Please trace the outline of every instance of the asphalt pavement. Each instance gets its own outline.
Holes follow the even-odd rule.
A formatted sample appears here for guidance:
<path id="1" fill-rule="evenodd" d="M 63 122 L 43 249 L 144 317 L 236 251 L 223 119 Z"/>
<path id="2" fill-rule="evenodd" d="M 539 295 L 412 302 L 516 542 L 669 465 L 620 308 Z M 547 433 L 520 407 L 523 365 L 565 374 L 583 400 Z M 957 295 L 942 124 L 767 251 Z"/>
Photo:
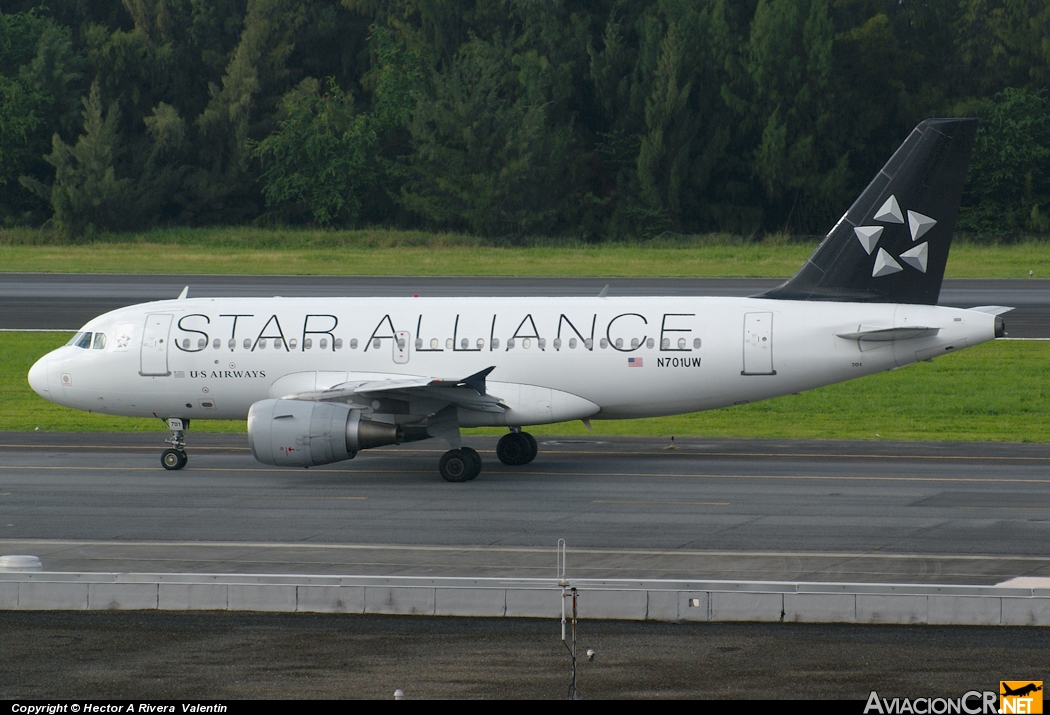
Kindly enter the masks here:
<path id="1" fill-rule="evenodd" d="M 540 439 L 540 456 L 528 467 L 505 467 L 494 458 L 494 437 L 467 438 L 481 452 L 485 470 L 473 483 L 449 484 L 437 474 L 441 445 L 422 443 L 366 451 L 352 461 L 308 469 L 267 467 L 252 459 L 244 435 L 189 434 L 189 467 L 179 472 L 164 471 L 158 463 L 163 434 L 64 434 L 0 432 L 0 552 L 38 554 L 48 570 L 357 574 L 448 576 L 554 576 L 558 538 L 569 544 L 569 569 L 574 577 L 854 581 L 993 584 L 1018 576 L 1050 576 L 1050 446 L 1026 444 L 924 443 L 780 440 L 678 439 L 672 451 L 667 440 L 639 438 Z"/>

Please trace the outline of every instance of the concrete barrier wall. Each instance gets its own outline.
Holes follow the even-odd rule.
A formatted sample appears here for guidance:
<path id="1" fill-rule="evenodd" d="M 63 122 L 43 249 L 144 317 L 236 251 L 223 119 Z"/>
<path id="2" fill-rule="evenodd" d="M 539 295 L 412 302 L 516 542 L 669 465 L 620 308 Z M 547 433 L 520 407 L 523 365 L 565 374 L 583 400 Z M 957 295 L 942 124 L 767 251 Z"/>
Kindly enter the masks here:
<path id="1" fill-rule="evenodd" d="M 541 579 L 460 579 L 452 578 L 191 574 L 0 573 L 0 610 L 207 610 L 501 617 L 561 618 L 564 590 L 553 581 Z M 918 584 L 867 584 L 579 580 L 571 583 L 578 589 L 578 614 L 581 619 L 720 622 L 736 621 L 1050 626 L 1050 589 L 983 586 L 945 586 Z M 571 614 L 571 604 L 566 600 L 566 612 Z"/>

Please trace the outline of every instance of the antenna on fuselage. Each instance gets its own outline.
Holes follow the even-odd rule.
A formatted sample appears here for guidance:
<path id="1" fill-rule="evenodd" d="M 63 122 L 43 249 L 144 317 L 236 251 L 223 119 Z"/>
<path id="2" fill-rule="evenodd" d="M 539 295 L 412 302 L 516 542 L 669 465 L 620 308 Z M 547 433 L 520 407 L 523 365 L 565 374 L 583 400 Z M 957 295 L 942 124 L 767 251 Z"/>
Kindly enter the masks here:
<path id="1" fill-rule="evenodd" d="M 182 300 L 187 298 L 188 292 L 188 286 L 185 286 L 181 292 L 178 297 L 178 300 Z"/>
<path id="2" fill-rule="evenodd" d="M 601 290 L 599 293 L 598 297 L 601 298 L 606 298 L 608 293 L 609 287 L 607 283 Z"/>

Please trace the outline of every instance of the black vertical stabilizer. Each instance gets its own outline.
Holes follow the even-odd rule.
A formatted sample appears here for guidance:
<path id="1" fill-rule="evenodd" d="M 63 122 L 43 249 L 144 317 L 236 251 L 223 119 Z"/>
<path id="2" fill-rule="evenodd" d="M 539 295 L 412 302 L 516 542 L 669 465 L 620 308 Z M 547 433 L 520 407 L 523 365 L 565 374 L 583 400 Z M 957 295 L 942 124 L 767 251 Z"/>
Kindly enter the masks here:
<path id="1" fill-rule="evenodd" d="M 977 119 L 929 119 L 919 124 L 834 227 L 794 277 L 760 297 L 772 299 L 933 304 L 937 302 L 975 137 Z"/>

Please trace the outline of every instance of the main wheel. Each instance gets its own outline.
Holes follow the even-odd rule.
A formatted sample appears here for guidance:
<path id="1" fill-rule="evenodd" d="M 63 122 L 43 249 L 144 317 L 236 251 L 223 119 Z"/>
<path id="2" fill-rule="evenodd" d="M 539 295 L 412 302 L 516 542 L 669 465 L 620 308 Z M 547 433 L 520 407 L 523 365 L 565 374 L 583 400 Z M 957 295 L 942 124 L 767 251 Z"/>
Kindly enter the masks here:
<path id="1" fill-rule="evenodd" d="M 161 465 L 167 470 L 179 470 L 186 466 L 188 458 L 184 451 L 172 449 L 168 449 L 161 453 Z"/>
<path id="2" fill-rule="evenodd" d="M 527 464 L 534 460 L 538 454 L 538 444 L 535 438 L 531 434 L 524 432 L 520 433 L 526 440 L 528 444 L 529 452 L 527 457 L 523 464 Z"/>
<path id="3" fill-rule="evenodd" d="M 451 482 L 463 482 L 468 481 L 476 477 L 480 470 L 480 457 L 475 463 L 475 458 L 463 449 L 452 449 L 443 455 L 439 463 L 439 471 L 445 480 Z"/>
<path id="4" fill-rule="evenodd" d="M 479 475 L 482 468 L 482 462 L 480 456 L 477 451 L 469 447 L 464 447 L 460 450 L 472 459 L 474 464 L 472 474 L 467 480 L 473 480 Z"/>
<path id="5" fill-rule="evenodd" d="M 530 444 L 526 433 L 512 432 L 503 436 L 499 441 L 496 448 L 497 457 L 504 464 L 510 466 L 519 466 L 529 463 L 535 455 Z"/>

